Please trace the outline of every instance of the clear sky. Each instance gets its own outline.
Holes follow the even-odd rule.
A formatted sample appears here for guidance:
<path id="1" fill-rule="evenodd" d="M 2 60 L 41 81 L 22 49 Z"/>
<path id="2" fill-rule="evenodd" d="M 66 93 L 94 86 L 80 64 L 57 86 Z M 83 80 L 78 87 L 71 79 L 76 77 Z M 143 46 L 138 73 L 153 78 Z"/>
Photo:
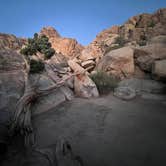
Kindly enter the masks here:
<path id="1" fill-rule="evenodd" d="M 118 25 L 123 23 L 131 16 L 145 12 L 151 13 L 162 7 L 162 8 L 166 7 L 166 0 L 0 0 L 0 32 L 7 33 L 11 33 L 17 36 L 22 37 L 31 37 L 35 32 L 39 32 L 43 26 L 53 26 L 62 36 L 76 38 L 81 44 L 86 45 L 92 41 L 100 31 L 109 27 L 113 25 Z"/>

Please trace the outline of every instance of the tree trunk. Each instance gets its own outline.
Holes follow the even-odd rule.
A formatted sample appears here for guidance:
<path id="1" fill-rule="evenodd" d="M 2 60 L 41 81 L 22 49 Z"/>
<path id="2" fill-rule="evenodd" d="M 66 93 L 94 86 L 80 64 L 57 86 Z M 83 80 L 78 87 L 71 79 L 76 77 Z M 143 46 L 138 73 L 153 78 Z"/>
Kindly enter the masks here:
<path id="1" fill-rule="evenodd" d="M 21 134 L 24 138 L 25 142 L 25 145 L 29 146 L 29 145 L 34 143 L 34 139 L 33 128 L 31 121 L 31 106 L 38 97 L 45 95 L 47 95 L 59 87 L 63 86 L 66 83 L 64 82 L 72 76 L 74 75 L 69 75 L 69 76 L 64 79 L 66 80 L 61 80 L 53 86 L 49 87 L 46 89 L 42 89 L 42 90 L 37 87 L 40 77 L 34 77 L 33 74 L 30 74 L 30 67 L 28 63 L 28 60 L 24 57 L 23 56 L 26 65 L 25 74 L 25 79 L 24 94 L 16 104 L 16 108 L 14 113 L 14 117 L 11 126 L 11 130 L 13 134 L 17 133 Z"/>

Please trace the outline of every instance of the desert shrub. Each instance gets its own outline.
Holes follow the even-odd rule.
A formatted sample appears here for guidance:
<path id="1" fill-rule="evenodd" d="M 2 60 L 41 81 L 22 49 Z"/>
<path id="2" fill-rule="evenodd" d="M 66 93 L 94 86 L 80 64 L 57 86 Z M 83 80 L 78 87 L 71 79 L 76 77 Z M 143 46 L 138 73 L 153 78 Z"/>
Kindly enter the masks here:
<path id="1" fill-rule="evenodd" d="M 33 55 L 37 53 L 39 50 L 39 52 L 44 54 L 45 58 L 45 59 L 49 59 L 50 58 L 54 55 L 55 51 L 52 47 L 51 49 L 51 43 L 49 41 L 48 37 L 44 36 L 46 35 L 39 36 L 37 35 L 39 34 L 35 33 L 33 38 L 29 38 L 28 40 L 28 44 L 23 48 L 21 49 L 20 53 L 28 56 L 29 55 Z"/>
<path id="2" fill-rule="evenodd" d="M 105 54 L 113 50 L 121 48 L 125 45 L 126 42 L 123 37 L 117 37 L 115 41 L 115 45 L 113 46 L 108 46 L 105 50 Z"/>
<path id="3" fill-rule="evenodd" d="M 95 73 L 90 75 L 91 78 L 95 83 L 98 89 L 100 94 L 104 94 L 109 93 L 109 92 L 115 90 L 113 89 L 117 87 L 118 79 L 114 76 L 110 75 L 103 71 L 98 71 Z"/>
<path id="4" fill-rule="evenodd" d="M 117 37 L 115 42 L 117 45 L 118 43 L 120 47 L 123 47 L 125 44 L 126 43 L 123 37 Z"/>
<path id="5" fill-rule="evenodd" d="M 139 45 L 140 46 L 144 46 L 148 43 L 147 42 L 146 40 L 141 40 L 137 42 Z"/>
<path id="6" fill-rule="evenodd" d="M 44 53 L 45 57 L 45 59 L 49 59 L 55 54 L 55 50 L 51 48 L 47 49 L 46 49 Z"/>
<path id="7" fill-rule="evenodd" d="M 146 35 L 145 34 L 141 34 L 140 36 L 140 40 L 142 40 L 146 41 L 147 39 Z"/>
<path id="8" fill-rule="evenodd" d="M 143 35 L 140 35 L 140 39 L 137 43 L 140 45 L 138 46 L 145 46 L 147 43 L 147 38 L 145 34 L 141 34 Z"/>
<path id="9" fill-rule="evenodd" d="M 31 59 L 29 63 L 30 63 L 30 73 L 39 73 L 43 71 L 45 67 L 44 68 L 44 63 L 42 61 L 38 61 L 33 59 Z"/>
<path id="10" fill-rule="evenodd" d="M 155 22 L 152 20 L 148 23 L 148 27 L 154 28 L 153 27 L 155 26 Z"/>
<path id="11" fill-rule="evenodd" d="M 29 45 L 27 45 L 27 46 L 21 49 L 20 52 L 22 54 L 27 56 L 31 55 L 36 54 L 36 50 L 33 46 Z"/>
<path id="12" fill-rule="evenodd" d="M 36 33 L 35 32 L 34 37 L 35 40 L 38 39 L 38 34 Z"/>
<path id="13" fill-rule="evenodd" d="M 43 54 L 43 50 L 45 50 L 51 48 L 51 44 L 49 42 L 48 38 L 44 35 L 42 35 L 42 36 L 38 38 L 37 42 L 38 46 L 38 51 L 42 52 Z"/>

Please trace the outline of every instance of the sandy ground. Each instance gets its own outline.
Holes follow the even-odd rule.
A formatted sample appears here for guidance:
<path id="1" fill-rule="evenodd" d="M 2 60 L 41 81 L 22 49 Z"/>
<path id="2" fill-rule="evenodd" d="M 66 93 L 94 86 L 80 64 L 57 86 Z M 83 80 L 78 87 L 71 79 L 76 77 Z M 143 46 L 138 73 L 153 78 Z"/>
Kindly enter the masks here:
<path id="1" fill-rule="evenodd" d="M 67 102 L 48 112 L 34 117 L 34 123 L 37 133 L 37 146 L 41 147 L 45 147 L 49 145 L 55 144 L 58 139 L 66 139 L 71 143 L 76 154 L 81 156 L 86 166 L 153 166 L 166 165 L 166 101 L 164 97 L 144 96 L 144 98 L 139 97 L 130 101 L 124 101 L 116 98 L 111 95 L 94 99 L 83 99 L 77 98 L 72 101 Z"/>

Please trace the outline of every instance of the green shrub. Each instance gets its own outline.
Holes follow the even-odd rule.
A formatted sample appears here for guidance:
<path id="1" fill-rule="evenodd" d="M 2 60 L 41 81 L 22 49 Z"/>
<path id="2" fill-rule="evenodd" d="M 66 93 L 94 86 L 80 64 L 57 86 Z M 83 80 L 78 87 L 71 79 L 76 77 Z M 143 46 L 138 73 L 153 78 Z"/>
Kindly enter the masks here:
<path id="1" fill-rule="evenodd" d="M 147 42 L 146 40 L 142 40 L 137 42 L 139 45 L 140 46 L 144 46 L 148 43 Z"/>
<path id="2" fill-rule="evenodd" d="M 145 41 L 147 41 L 147 38 L 145 34 L 141 34 L 140 36 L 140 40 Z"/>
<path id="3" fill-rule="evenodd" d="M 44 53 L 45 57 L 45 59 L 49 59 L 55 54 L 55 50 L 51 48 L 47 49 L 46 49 Z"/>
<path id="4" fill-rule="evenodd" d="M 150 23 L 148 23 L 148 27 L 152 27 L 152 29 L 155 25 L 155 23 L 152 19 Z"/>
<path id="5" fill-rule="evenodd" d="M 35 73 L 39 73 L 43 71 L 45 67 L 44 68 L 44 63 L 41 61 L 39 61 L 32 59 L 30 61 L 30 73 L 33 73 L 31 74 Z"/>
<path id="6" fill-rule="evenodd" d="M 27 56 L 31 55 L 36 54 L 36 48 L 35 50 L 32 46 L 28 45 L 27 46 L 21 49 L 20 52 L 22 54 Z"/>
<path id="7" fill-rule="evenodd" d="M 119 44 L 120 47 L 123 47 L 124 46 L 126 42 L 123 37 L 117 37 L 115 43 L 115 44 Z"/>
<path id="8" fill-rule="evenodd" d="M 105 72 L 101 71 L 97 71 L 97 73 L 90 75 L 91 78 L 95 83 L 98 89 L 100 94 L 104 94 L 108 93 L 113 90 L 117 87 L 118 79 L 114 76 L 110 75 Z"/>
<path id="9" fill-rule="evenodd" d="M 28 45 L 27 43 L 26 47 L 22 48 L 20 52 L 22 54 L 27 55 L 27 56 L 36 54 L 39 50 L 40 53 L 43 53 L 45 57 L 45 59 L 49 59 L 50 58 L 55 54 L 55 50 L 52 48 L 51 47 L 51 43 L 49 43 L 49 41 L 48 37 L 44 36 L 46 35 L 39 36 L 37 35 L 39 34 L 35 33 L 33 38 L 29 38 L 28 41 Z"/>
<path id="10" fill-rule="evenodd" d="M 37 40 L 38 38 L 38 34 L 36 32 L 34 35 L 34 39 Z"/>

